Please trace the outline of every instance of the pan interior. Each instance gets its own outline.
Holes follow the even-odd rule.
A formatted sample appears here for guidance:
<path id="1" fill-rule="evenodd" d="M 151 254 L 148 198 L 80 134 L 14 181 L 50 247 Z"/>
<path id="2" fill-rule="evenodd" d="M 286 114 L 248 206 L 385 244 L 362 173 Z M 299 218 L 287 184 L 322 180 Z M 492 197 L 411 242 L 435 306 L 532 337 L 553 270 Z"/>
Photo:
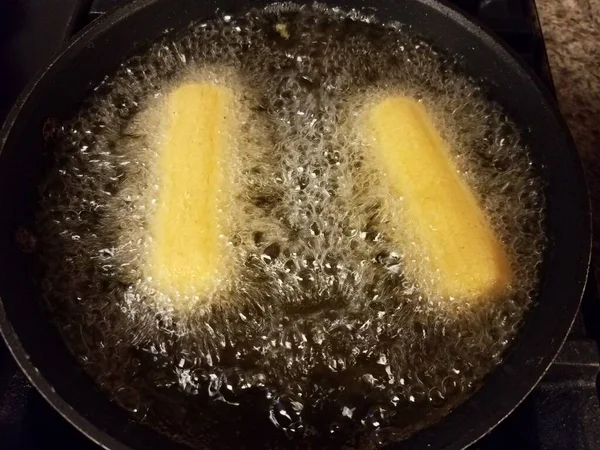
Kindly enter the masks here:
<path id="1" fill-rule="evenodd" d="M 347 445 L 363 447 L 405 438 L 442 417 L 477 389 L 483 377 L 502 360 L 536 292 L 544 242 L 542 185 L 516 125 L 486 94 L 486 80 L 468 78 L 454 59 L 397 23 L 380 23 L 370 17 L 317 6 L 307 8 L 285 5 L 193 24 L 183 32 L 168 35 L 103 79 L 73 118 L 66 120 L 54 136 L 54 160 L 43 190 L 37 234 L 45 274 L 43 289 L 46 303 L 68 346 L 89 374 L 138 420 L 192 446 L 217 445 L 222 448 L 299 446 L 303 448 Z M 479 307 L 443 306 L 444 299 L 429 298 L 402 273 L 402 252 L 382 233 L 375 213 L 379 199 L 354 194 L 355 172 L 363 169 L 358 140 L 350 124 L 364 104 L 384 95 L 406 95 L 422 100 L 451 148 L 461 174 L 467 179 L 510 255 L 516 282 L 501 301 L 490 301 Z M 215 301 L 181 312 L 168 297 L 149 289 L 137 258 L 147 246 L 147 224 L 152 213 L 153 165 L 156 158 L 157 126 L 150 120 L 166 92 L 185 81 L 206 80 L 235 85 L 251 115 L 244 119 L 244 131 L 260 134 L 262 141 L 242 144 L 273 147 L 234 175 L 248 187 L 242 198 L 251 210 L 245 229 L 227 239 L 239 250 L 242 271 Z M 271 217 L 278 225 L 265 225 L 264 217 Z"/>

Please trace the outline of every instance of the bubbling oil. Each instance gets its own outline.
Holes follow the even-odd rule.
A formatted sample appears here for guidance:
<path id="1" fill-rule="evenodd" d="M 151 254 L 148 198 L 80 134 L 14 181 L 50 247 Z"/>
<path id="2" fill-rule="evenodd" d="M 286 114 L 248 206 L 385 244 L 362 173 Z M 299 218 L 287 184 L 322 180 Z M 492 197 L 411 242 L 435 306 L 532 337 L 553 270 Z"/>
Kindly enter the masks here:
<path id="1" fill-rule="evenodd" d="M 93 378 L 138 420 L 194 448 L 371 448 L 402 438 L 439 419 L 476 389 L 484 376 L 500 362 L 534 296 L 544 244 L 542 187 L 517 129 L 498 106 L 487 99 L 482 84 L 463 76 L 453 58 L 440 52 L 398 24 L 383 24 L 354 12 L 286 4 L 198 23 L 177 34 L 168 34 L 142 54 L 128 60 L 96 87 L 75 117 L 63 124 L 55 151 L 55 163 L 44 186 L 39 221 L 46 303 L 70 348 Z M 355 134 L 348 126 L 362 103 L 386 93 L 405 94 L 422 100 L 433 114 L 438 129 L 453 150 L 454 160 L 476 195 L 510 255 L 515 281 L 504 298 L 465 309 L 458 300 L 442 308 L 439 299 L 428 298 L 403 273 L 403 253 L 377 231 L 375 221 L 380 196 L 356 195 L 357 184 L 378 184 L 377 177 L 363 170 Z M 230 215 L 243 218 L 230 240 L 240 269 L 208 299 L 191 308 L 178 308 L 177 300 L 155 290 L 144 277 L 142 256 L 149 246 L 147 225 L 153 209 L 156 175 L 153 171 L 157 153 L 156 120 L 162 97 L 181 82 L 200 79 L 234 86 L 247 111 L 237 145 L 241 156 L 232 167 L 240 191 L 231 196 Z"/>

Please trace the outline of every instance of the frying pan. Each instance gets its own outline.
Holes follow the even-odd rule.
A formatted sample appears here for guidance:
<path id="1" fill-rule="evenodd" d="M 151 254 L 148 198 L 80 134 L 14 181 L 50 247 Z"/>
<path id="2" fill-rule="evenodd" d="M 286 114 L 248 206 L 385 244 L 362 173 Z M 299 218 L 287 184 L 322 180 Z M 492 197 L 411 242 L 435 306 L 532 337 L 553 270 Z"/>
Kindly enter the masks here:
<path id="1" fill-rule="evenodd" d="M 43 125 L 48 117 L 67 117 L 75 110 L 91 87 L 127 57 L 141 51 L 167 29 L 181 29 L 192 20 L 210 18 L 218 10 L 234 14 L 269 4 L 271 0 L 136 0 L 95 23 L 79 35 L 29 86 L 12 109 L 0 135 L 0 328 L 10 350 L 34 386 L 66 419 L 100 445 L 114 450 L 137 449 L 175 449 L 181 446 L 154 431 L 132 420 L 126 412 L 108 399 L 82 370 L 68 350 L 40 306 L 40 294 L 34 282 L 34 258 L 23 252 L 15 237 L 19 229 L 33 228 L 38 186 L 44 169 Z M 502 364 L 489 375 L 480 389 L 442 420 L 405 440 L 391 445 L 392 449 L 459 449 L 470 445 L 494 427 L 524 399 L 543 375 L 557 354 L 574 320 L 586 282 L 590 253 L 590 212 L 586 186 L 579 158 L 566 126 L 550 96 L 535 77 L 511 52 L 480 27 L 449 6 L 430 0 L 326 0 L 327 4 L 345 9 L 363 8 L 383 21 L 395 20 L 411 26 L 413 30 L 435 46 L 460 57 L 468 74 L 489 81 L 488 94 L 502 105 L 524 132 L 523 138 L 542 173 L 546 189 L 548 249 L 542 271 L 541 287 L 536 304 L 526 314 L 522 328 Z"/>

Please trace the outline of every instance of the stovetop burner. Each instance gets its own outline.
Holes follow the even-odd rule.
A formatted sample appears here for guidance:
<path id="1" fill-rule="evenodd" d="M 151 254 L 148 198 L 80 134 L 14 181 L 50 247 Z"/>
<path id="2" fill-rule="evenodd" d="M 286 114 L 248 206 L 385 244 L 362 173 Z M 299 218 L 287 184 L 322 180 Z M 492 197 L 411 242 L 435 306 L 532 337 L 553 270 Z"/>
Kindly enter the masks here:
<path id="1" fill-rule="evenodd" d="M 589 281 L 576 322 L 560 354 L 540 384 L 508 418 L 472 448 L 475 450 L 600 450 L 599 352 L 600 334 L 600 300 L 593 275 Z M 0 4 L 0 63 L 3 79 L 0 89 L 0 122 L 20 91 L 32 77 L 75 32 L 113 7 L 128 0 L 62 0 L 58 2 L 27 0 L 3 0 Z M 87 439 L 55 412 L 29 383 L 16 365 L 4 343 L 0 342 L 0 448 L 7 450 L 36 450 L 52 448 L 75 448 L 79 450 L 98 450 L 98 446 Z M 478 18 L 498 35 L 530 65 L 552 92 L 553 86 L 543 40 L 533 0 L 452 0 L 454 4 L 469 14 Z"/>

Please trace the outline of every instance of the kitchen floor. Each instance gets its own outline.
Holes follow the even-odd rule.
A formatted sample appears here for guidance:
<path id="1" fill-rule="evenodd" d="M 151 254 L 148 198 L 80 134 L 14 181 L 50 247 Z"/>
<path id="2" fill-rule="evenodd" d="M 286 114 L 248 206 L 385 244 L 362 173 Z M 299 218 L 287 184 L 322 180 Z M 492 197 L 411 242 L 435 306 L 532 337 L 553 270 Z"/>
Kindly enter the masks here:
<path id="1" fill-rule="evenodd" d="M 537 0 L 536 3 L 545 40 L 553 78 L 556 88 L 560 108 L 568 123 L 581 155 L 586 172 L 592 200 L 592 208 L 596 219 L 594 226 L 594 266 L 597 280 L 600 280 L 600 0 Z"/>

